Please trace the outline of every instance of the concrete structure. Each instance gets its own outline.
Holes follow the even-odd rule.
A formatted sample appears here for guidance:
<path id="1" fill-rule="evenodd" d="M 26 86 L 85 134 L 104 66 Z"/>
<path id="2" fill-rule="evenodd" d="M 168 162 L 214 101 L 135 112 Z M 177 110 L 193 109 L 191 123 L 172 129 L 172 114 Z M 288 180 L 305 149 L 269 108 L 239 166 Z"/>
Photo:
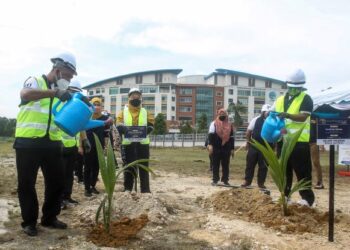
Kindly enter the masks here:
<path id="1" fill-rule="evenodd" d="M 163 113 L 168 121 L 189 121 L 194 125 L 203 112 L 207 115 L 208 123 L 215 117 L 216 110 L 223 108 L 227 109 L 231 103 L 243 105 L 247 112 L 241 114 L 245 127 L 251 119 L 259 114 L 263 103 L 273 104 L 277 97 L 286 93 L 286 83 L 276 79 L 232 70 L 222 69 L 217 69 L 209 75 L 190 75 L 177 78 L 182 69 L 165 69 L 161 70 L 155 70 L 122 75 L 100 81 L 84 87 L 83 89 L 87 90 L 89 95 L 101 95 L 104 100 L 104 108 L 113 115 L 117 114 L 127 102 L 128 99 L 127 94 L 130 88 L 137 87 L 143 92 L 143 106 L 156 116 L 159 113 Z"/>

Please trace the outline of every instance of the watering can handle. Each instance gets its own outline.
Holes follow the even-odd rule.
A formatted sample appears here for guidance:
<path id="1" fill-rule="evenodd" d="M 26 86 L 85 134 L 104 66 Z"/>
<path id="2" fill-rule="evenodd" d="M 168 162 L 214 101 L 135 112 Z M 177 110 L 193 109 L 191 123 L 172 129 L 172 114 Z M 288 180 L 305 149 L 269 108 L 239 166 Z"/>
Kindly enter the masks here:
<path id="1" fill-rule="evenodd" d="M 57 112 L 57 108 L 61 103 L 60 99 L 57 103 L 55 103 L 52 109 L 53 115 L 56 116 Z"/>

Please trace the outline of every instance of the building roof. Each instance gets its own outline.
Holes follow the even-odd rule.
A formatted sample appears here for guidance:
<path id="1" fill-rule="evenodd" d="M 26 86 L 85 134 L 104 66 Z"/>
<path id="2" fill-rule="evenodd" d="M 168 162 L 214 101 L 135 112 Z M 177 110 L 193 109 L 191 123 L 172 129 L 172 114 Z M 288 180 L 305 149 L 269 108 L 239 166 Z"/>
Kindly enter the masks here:
<path id="1" fill-rule="evenodd" d="M 238 71 L 225 69 L 220 69 L 220 68 L 215 70 L 217 71 L 212 73 L 205 77 L 205 79 L 208 79 L 214 75 L 236 75 L 246 77 L 250 77 L 266 81 L 266 80 L 275 82 L 276 83 L 284 84 L 285 82 L 280 80 L 263 76 L 247 73 Z"/>
<path id="2" fill-rule="evenodd" d="M 83 87 L 83 89 L 88 89 L 94 87 L 96 87 L 108 82 L 115 81 L 119 79 L 121 79 L 135 76 L 142 75 L 154 74 L 161 73 L 172 73 L 177 75 L 182 72 L 182 69 L 162 69 L 160 70 L 154 70 L 148 71 L 138 72 L 122 75 L 117 76 L 110 78 L 105 79 L 100 81 L 95 82 Z"/>

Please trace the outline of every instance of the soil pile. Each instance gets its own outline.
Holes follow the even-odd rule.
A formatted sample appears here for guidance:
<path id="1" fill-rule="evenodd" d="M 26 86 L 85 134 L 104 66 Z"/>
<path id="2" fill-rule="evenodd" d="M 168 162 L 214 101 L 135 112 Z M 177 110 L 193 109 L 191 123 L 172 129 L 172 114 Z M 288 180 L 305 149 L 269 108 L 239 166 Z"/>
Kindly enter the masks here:
<path id="1" fill-rule="evenodd" d="M 304 233 L 306 232 L 320 234 L 326 234 L 328 227 L 328 214 L 325 212 L 321 212 L 314 208 L 293 204 L 288 207 L 290 215 L 288 216 L 283 216 L 281 206 L 273 202 L 270 196 L 262 193 L 258 190 L 250 189 L 233 189 L 220 192 L 214 194 L 205 202 L 206 206 L 213 207 L 214 211 L 222 212 L 228 216 L 233 216 L 252 222 L 261 223 L 276 230 L 286 233 Z M 342 215 L 343 216 L 337 215 L 335 221 L 337 223 L 341 223 L 344 228 L 348 226 L 350 221 L 348 216 Z"/>
<path id="2" fill-rule="evenodd" d="M 102 224 L 95 225 L 91 231 L 87 235 L 87 240 L 92 241 L 95 245 L 99 246 L 112 247 L 124 246 L 128 244 L 129 240 L 136 238 L 137 233 L 147 224 L 148 220 L 148 216 L 143 214 L 136 218 L 132 219 L 125 217 L 119 221 L 115 221 L 111 223 L 109 232 L 106 232 Z"/>

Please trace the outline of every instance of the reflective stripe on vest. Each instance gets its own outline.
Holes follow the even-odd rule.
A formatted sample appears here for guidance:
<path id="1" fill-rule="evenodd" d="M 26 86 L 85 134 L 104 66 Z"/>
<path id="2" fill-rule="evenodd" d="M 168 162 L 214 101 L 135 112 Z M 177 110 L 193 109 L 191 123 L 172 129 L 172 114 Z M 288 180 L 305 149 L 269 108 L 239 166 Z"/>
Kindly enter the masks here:
<path id="1" fill-rule="evenodd" d="M 310 138 L 310 117 L 309 115 L 305 122 L 299 122 L 293 121 L 289 119 L 285 119 L 286 128 L 288 133 L 294 133 L 297 131 L 306 123 L 306 124 L 299 138 L 298 137 L 298 142 L 309 142 Z M 289 107 L 287 111 L 284 111 L 284 100 L 285 96 L 283 96 L 279 97 L 276 101 L 276 112 L 286 112 L 290 114 L 299 114 L 300 112 L 300 107 L 303 101 L 306 94 L 305 92 L 301 92 L 293 101 Z"/>
<path id="2" fill-rule="evenodd" d="M 68 148 L 78 146 L 78 142 L 77 138 L 79 137 L 79 133 L 75 136 L 73 137 L 63 132 L 62 133 L 62 142 L 65 148 Z"/>
<path id="3" fill-rule="evenodd" d="M 146 109 L 142 108 L 141 107 L 138 119 L 138 126 L 147 126 L 147 113 Z M 126 126 L 132 126 L 132 116 L 127 106 L 126 105 L 123 112 L 123 117 L 125 127 Z M 122 139 L 122 145 L 127 145 L 131 144 L 131 141 L 125 138 L 123 134 Z M 149 144 L 150 142 L 148 135 L 146 138 L 139 142 L 142 144 Z"/>
<path id="4" fill-rule="evenodd" d="M 50 98 L 44 98 L 37 101 L 32 101 L 20 107 L 20 110 L 17 116 L 16 130 L 15 137 L 30 138 L 39 138 L 45 136 L 48 128 L 48 124 L 50 111 Z M 61 141 L 61 134 L 59 129 L 54 123 L 54 117 L 52 114 L 49 130 L 49 136 L 52 141 Z M 46 80 L 41 76 L 36 78 L 38 85 L 39 89 L 43 90 L 47 90 Z M 52 105 L 58 101 L 58 99 L 54 97 Z"/>

